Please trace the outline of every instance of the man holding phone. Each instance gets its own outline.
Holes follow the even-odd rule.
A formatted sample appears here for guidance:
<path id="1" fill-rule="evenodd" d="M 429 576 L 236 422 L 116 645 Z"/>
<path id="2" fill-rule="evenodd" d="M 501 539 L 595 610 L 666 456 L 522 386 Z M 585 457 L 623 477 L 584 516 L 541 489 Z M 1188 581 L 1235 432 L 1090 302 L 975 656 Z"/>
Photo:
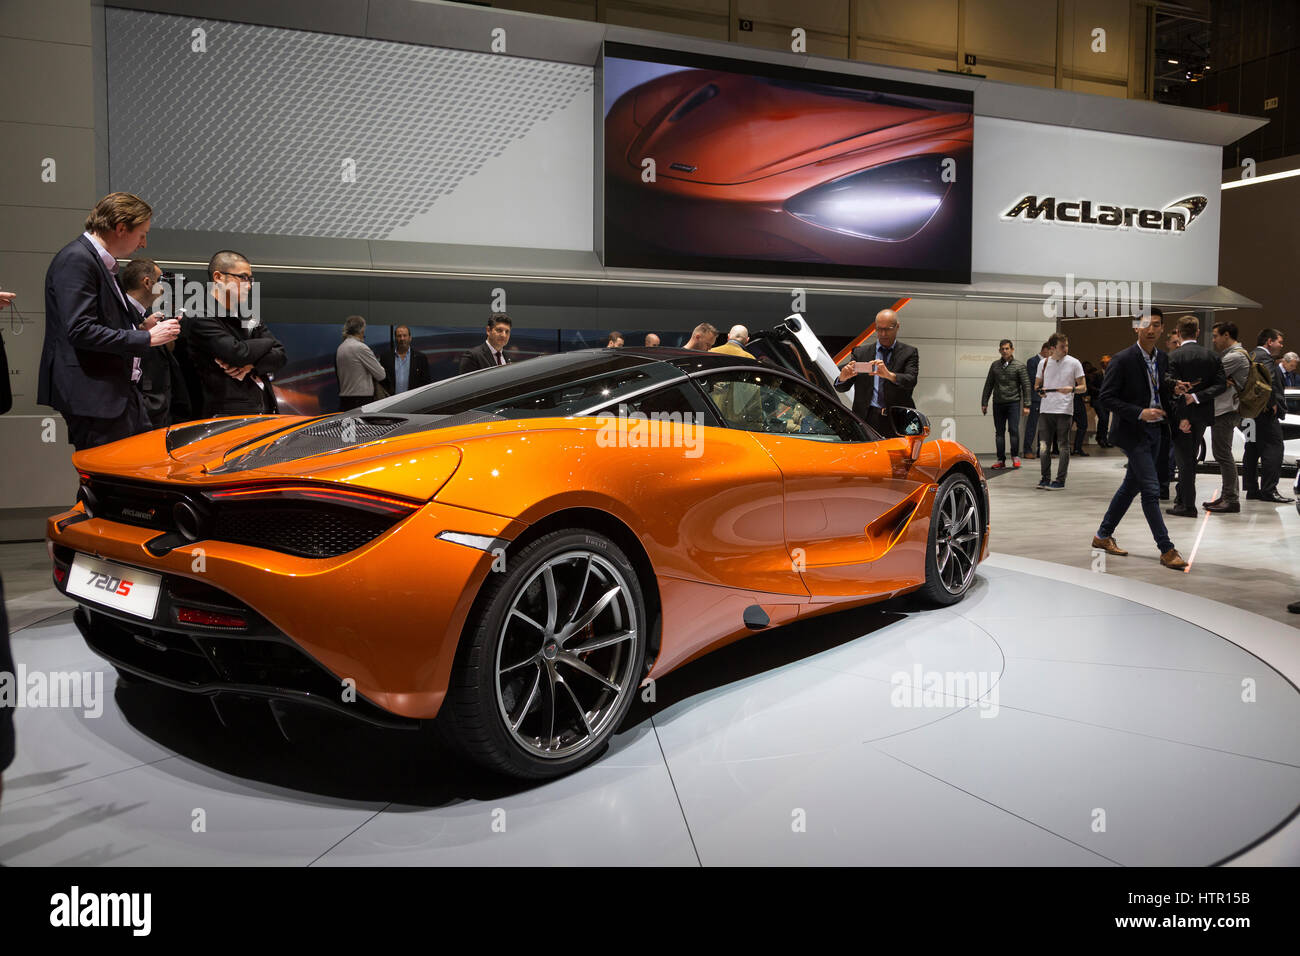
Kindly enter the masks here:
<path id="1" fill-rule="evenodd" d="M 1040 397 L 1040 411 L 1038 421 L 1037 450 L 1040 457 L 1040 476 L 1039 489 L 1061 490 L 1065 487 L 1070 455 L 1069 431 L 1074 411 L 1074 396 L 1086 391 L 1085 377 L 1081 363 L 1068 353 L 1068 337 L 1061 333 L 1054 333 L 1047 341 L 1048 357 L 1039 364 L 1036 374 L 1035 390 Z M 1051 480 L 1051 458 L 1054 439 L 1060 455 L 1056 481 Z"/>
<path id="2" fill-rule="evenodd" d="M 855 386 L 855 378 L 861 376 L 865 380 L 856 383 L 852 410 L 884 437 L 896 437 L 886 411 L 893 406 L 915 408 L 912 397 L 918 376 L 919 352 L 915 347 L 897 341 L 900 322 L 892 309 L 883 309 L 877 315 L 875 321 L 875 343 L 854 348 L 849 362 L 842 368 L 835 386 L 837 391 L 846 392 Z"/>
<path id="3" fill-rule="evenodd" d="M 70 442 L 79 450 L 95 447 L 152 429 L 147 410 L 133 377 L 137 363 L 151 348 L 175 340 L 180 331 L 179 321 L 152 319 L 137 329 L 137 315 L 116 280 L 117 260 L 145 247 L 152 214 L 151 206 L 135 195 L 119 192 L 102 198 L 86 219 L 85 232 L 56 253 L 47 271 L 45 285 L 45 329 L 39 374 L 38 403 L 57 409 L 66 420 Z"/>

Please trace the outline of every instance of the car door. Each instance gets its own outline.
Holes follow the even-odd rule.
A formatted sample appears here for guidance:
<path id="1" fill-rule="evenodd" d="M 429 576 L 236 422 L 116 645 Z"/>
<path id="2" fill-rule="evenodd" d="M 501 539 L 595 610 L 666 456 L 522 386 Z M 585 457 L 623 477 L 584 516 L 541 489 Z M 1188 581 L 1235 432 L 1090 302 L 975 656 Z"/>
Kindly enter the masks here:
<path id="1" fill-rule="evenodd" d="M 792 313 L 774 328 L 756 333 L 746 347 L 755 357 L 796 374 L 836 396 L 842 404 L 851 409 L 853 402 L 853 387 L 842 393 L 833 389 L 839 373 L 839 368 L 806 319 L 798 313 Z"/>
<path id="2" fill-rule="evenodd" d="M 870 595 L 879 591 L 869 569 L 896 543 L 922 496 L 926 486 L 895 465 L 905 440 L 882 440 L 832 398 L 792 375 L 749 366 L 741 368 L 697 375 L 697 382 L 729 428 L 747 431 L 775 462 L 783 479 L 785 538 L 791 559 L 813 598 Z"/>

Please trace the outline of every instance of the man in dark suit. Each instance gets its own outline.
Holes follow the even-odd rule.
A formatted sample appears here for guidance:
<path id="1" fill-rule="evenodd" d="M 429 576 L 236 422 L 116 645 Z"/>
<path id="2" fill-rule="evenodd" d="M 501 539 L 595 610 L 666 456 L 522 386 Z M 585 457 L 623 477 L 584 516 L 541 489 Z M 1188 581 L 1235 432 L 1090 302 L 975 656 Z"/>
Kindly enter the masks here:
<path id="1" fill-rule="evenodd" d="M 1170 515 L 1193 518 L 1199 516 L 1195 498 L 1196 456 L 1199 442 L 1214 420 L 1215 398 L 1226 390 L 1227 384 L 1222 364 L 1214 352 L 1198 343 L 1199 321 L 1195 316 L 1185 315 L 1178 319 L 1177 330 L 1181 343 L 1170 350 L 1166 384 L 1172 389 L 1170 424 L 1178 477 L 1175 505 L 1165 511 Z"/>
<path id="2" fill-rule="evenodd" d="M 1283 442 L 1281 420 L 1285 415 L 1284 391 L 1285 385 L 1276 359 L 1283 353 L 1283 334 L 1276 329 L 1266 328 L 1259 333 L 1253 359 L 1268 375 L 1273 390 L 1267 405 L 1253 420 L 1253 440 L 1246 441 L 1243 459 L 1242 482 L 1247 500 L 1259 500 L 1272 503 L 1287 503 L 1294 500 L 1278 493 L 1278 489 L 1283 453 Z M 1249 439 L 1252 435 L 1251 428 L 1243 422 L 1242 427 Z"/>
<path id="3" fill-rule="evenodd" d="M 1135 497 L 1140 495 L 1143 512 L 1161 554 L 1161 564 L 1169 569 L 1184 570 L 1188 565 L 1173 546 L 1161 514 L 1156 459 L 1161 447 L 1161 430 L 1166 427 L 1167 405 L 1172 396 L 1172 387 L 1167 383 L 1168 357 L 1154 346 L 1162 334 L 1163 315 L 1159 309 L 1152 309 L 1151 314 L 1134 320 L 1137 342 L 1115 355 L 1108 369 L 1098 398 L 1112 415 L 1110 440 L 1125 453 L 1128 460 L 1124 479 L 1113 497 L 1092 543 L 1092 547 L 1113 555 L 1127 555 L 1114 541 L 1113 534 Z"/>
<path id="4" fill-rule="evenodd" d="M 381 351 L 379 358 L 386 375 L 384 382 L 386 387 L 391 389 L 391 395 L 430 384 L 431 378 L 428 357 L 422 353 L 411 348 L 412 339 L 409 327 L 400 324 L 394 329 L 395 351 L 386 349 Z"/>
<path id="5" fill-rule="evenodd" d="M 512 323 L 508 315 L 501 313 L 494 313 L 489 316 L 486 328 L 486 341 L 470 350 L 463 355 L 460 362 L 460 373 L 480 369 L 509 364 L 504 355 L 504 349 L 510 338 Z"/>
<path id="6" fill-rule="evenodd" d="M 176 421 L 187 421 L 190 416 L 188 398 L 181 371 L 173 352 L 176 342 L 170 342 L 164 345 L 152 347 L 140 361 L 140 376 L 136 383 L 144 401 L 152 428 L 166 427 Z M 140 324 L 151 319 L 157 321 L 165 317 L 161 312 L 155 312 L 153 307 L 159 296 L 155 291 L 162 277 L 161 270 L 152 259 L 138 258 L 130 261 L 121 271 L 121 286 Z"/>
<path id="7" fill-rule="evenodd" d="M 57 409 L 66 420 L 70 442 L 81 451 L 152 429 L 143 399 L 133 381 L 139 378 L 139 360 L 153 347 L 175 340 L 180 331 L 179 322 L 148 317 L 137 329 L 136 315 L 116 281 L 117 259 L 145 247 L 153 209 L 137 196 L 118 192 L 102 198 L 86 219 L 85 232 L 58 252 L 47 269 L 45 287 L 45 331 L 39 374 L 38 403 Z"/>
<path id="8" fill-rule="evenodd" d="M 213 255 L 208 267 L 211 295 L 206 301 L 203 315 L 187 319 L 186 341 L 189 359 L 196 369 L 203 396 L 203 416 L 208 417 L 269 414 L 278 412 L 271 377 L 286 364 L 287 357 L 282 345 L 251 310 L 250 297 L 254 282 L 251 265 L 245 256 L 232 250 L 222 250 Z"/>
<path id="9" fill-rule="evenodd" d="M 919 354 L 916 348 L 897 341 L 899 321 L 894 310 L 884 309 L 877 314 L 875 322 L 876 343 L 854 347 L 850 360 L 841 370 L 835 389 L 842 392 L 855 388 L 853 410 L 884 437 L 894 437 L 895 433 L 886 412 L 891 406 L 915 407 L 912 396 L 918 378 Z"/>

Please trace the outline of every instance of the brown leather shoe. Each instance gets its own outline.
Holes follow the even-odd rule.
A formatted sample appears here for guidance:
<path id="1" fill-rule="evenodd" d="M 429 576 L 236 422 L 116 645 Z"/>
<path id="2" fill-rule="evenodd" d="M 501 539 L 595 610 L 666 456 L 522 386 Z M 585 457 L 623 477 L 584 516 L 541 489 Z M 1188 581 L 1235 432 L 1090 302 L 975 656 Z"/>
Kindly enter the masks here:
<path id="1" fill-rule="evenodd" d="M 1175 570 L 1183 570 L 1187 568 L 1188 564 L 1179 554 L 1176 549 L 1171 549 L 1161 555 L 1161 564 L 1167 568 Z"/>
<path id="2" fill-rule="evenodd" d="M 1119 548 L 1113 537 L 1102 539 L 1094 536 L 1092 543 L 1092 548 L 1104 551 L 1106 553 L 1119 556 L 1127 556 L 1128 552 Z"/>

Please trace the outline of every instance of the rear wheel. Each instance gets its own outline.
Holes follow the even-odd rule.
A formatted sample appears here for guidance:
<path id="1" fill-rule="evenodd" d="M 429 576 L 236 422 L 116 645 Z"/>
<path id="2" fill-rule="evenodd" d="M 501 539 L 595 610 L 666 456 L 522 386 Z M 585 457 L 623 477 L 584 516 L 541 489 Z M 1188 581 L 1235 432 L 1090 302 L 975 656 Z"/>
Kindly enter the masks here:
<path id="1" fill-rule="evenodd" d="M 592 531 L 557 531 L 539 538 L 508 559 L 508 570 L 488 582 L 464 634 L 447 700 L 440 717 L 452 742 L 472 759 L 494 770 L 525 778 L 547 778 L 565 774 L 599 757 L 628 711 L 643 674 L 647 632 L 642 594 L 634 567 L 614 542 Z"/>
<path id="2" fill-rule="evenodd" d="M 923 598 L 936 605 L 950 605 L 960 601 L 972 583 L 982 544 L 982 527 L 975 489 L 969 478 L 959 473 L 952 473 L 939 485 L 931 515 L 926 560 L 926 581 L 920 592 Z"/>

